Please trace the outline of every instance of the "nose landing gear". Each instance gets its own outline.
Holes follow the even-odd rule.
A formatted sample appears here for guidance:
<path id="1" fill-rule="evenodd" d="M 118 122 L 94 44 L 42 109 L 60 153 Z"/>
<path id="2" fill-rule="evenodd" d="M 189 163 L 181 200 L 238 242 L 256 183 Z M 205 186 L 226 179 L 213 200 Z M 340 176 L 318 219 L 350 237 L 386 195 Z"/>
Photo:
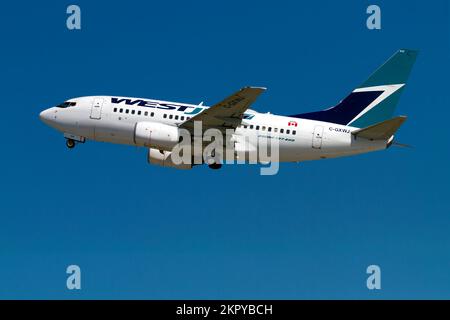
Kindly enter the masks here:
<path id="1" fill-rule="evenodd" d="M 75 146 L 75 141 L 72 139 L 66 139 L 66 146 L 70 149 L 74 148 Z"/>
<path id="2" fill-rule="evenodd" d="M 65 133 L 64 136 L 66 139 L 66 144 L 67 148 L 71 149 L 75 147 L 76 143 L 84 143 L 86 139 L 83 137 L 68 133 Z"/>

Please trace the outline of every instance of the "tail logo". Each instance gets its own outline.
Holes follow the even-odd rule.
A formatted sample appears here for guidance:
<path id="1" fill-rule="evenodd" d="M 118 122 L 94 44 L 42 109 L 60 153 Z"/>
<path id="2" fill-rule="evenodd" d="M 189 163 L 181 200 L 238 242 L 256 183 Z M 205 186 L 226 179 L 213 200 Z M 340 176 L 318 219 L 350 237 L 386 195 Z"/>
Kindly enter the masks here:
<path id="1" fill-rule="evenodd" d="M 367 106 L 355 117 L 347 124 L 350 125 L 355 122 L 360 118 L 389 97 L 402 88 L 406 84 L 394 84 L 392 85 L 386 85 L 370 87 L 362 88 L 358 88 L 353 91 L 354 93 L 367 92 L 383 92 L 378 97 Z"/>
<path id="2" fill-rule="evenodd" d="M 402 49 L 397 52 L 385 63 L 374 72 L 365 82 L 350 93 L 347 97 L 334 107 L 320 111 L 298 114 L 290 117 L 307 119 L 361 128 L 367 127 L 390 119 L 393 115 L 401 94 L 407 82 L 418 53 L 419 52 L 415 50 Z"/>

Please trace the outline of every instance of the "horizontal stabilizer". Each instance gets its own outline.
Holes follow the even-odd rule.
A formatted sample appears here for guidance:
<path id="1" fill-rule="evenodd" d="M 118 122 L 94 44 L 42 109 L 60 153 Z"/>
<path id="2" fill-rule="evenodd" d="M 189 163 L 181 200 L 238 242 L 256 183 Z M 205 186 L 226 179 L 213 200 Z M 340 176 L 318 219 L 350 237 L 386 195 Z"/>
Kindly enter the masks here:
<path id="1" fill-rule="evenodd" d="M 359 137 L 371 140 L 387 140 L 395 134 L 395 133 L 400 127 L 407 118 L 406 116 L 400 116 L 395 118 L 394 118 L 372 125 L 368 127 L 356 130 L 351 133 L 356 137 Z"/>

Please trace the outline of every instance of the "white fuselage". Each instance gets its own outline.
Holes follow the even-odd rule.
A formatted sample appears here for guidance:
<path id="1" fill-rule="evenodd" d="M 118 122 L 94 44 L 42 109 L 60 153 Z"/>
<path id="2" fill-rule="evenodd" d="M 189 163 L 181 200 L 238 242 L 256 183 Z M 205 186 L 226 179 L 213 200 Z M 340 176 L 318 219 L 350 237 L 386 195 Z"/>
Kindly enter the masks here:
<path id="1" fill-rule="evenodd" d="M 153 122 L 177 127 L 185 121 L 202 111 L 208 107 L 181 103 L 137 98 L 101 96 L 91 96 L 72 99 L 68 100 L 76 105 L 65 107 L 53 107 L 41 112 L 40 117 L 45 123 L 67 135 L 84 139 L 121 144 L 137 145 L 135 134 L 137 124 L 141 122 Z M 241 124 L 235 131 L 236 140 L 246 137 L 276 137 L 279 142 L 279 162 L 295 162 L 352 155 L 385 149 L 390 141 L 378 140 L 372 141 L 356 137 L 350 133 L 358 128 L 350 127 L 332 123 L 276 115 L 248 110 L 245 114 Z M 259 148 L 253 144 L 250 148 Z"/>

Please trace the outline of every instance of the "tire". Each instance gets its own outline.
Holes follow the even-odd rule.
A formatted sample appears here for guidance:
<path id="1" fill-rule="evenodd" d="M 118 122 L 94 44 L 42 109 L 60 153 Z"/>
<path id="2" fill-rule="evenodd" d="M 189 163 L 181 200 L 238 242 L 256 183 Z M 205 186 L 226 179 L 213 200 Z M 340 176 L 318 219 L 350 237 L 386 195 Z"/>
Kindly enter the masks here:
<path id="1" fill-rule="evenodd" d="M 217 163 L 212 163 L 214 164 L 210 164 L 209 167 L 210 168 L 214 170 L 216 170 L 221 169 L 222 165 L 223 164 Z"/>
<path id="2" fill-rule="evenodd" d="M 70 149 L 74 148 L 75 146 L 75 141 L 72 139 L 67 139 L 66 142 L 66 146 Z"/>

